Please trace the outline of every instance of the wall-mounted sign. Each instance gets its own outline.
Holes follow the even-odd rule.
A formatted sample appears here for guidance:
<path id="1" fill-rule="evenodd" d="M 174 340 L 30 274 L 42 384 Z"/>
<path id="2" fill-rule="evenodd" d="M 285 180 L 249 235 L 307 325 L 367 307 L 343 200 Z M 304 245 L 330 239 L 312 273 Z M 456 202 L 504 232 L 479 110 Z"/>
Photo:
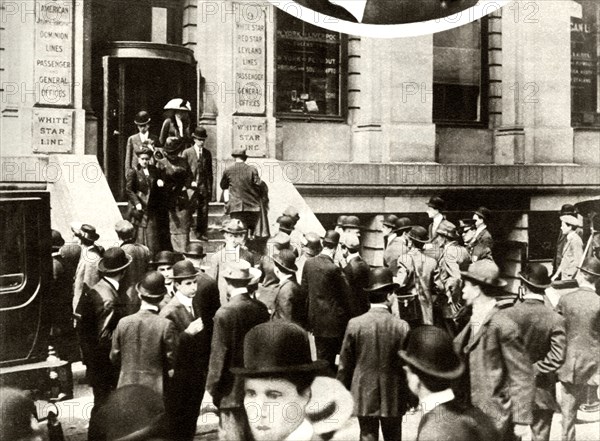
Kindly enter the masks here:
<path id="1" fill-rule="evenodd" d="M 241 148 L 245 148 L 248 157 L 267 157 L 267 130 L 265 118 L 251 117 L 233 117 L 233 149 Z"/>
<path id="2" fill-rule="evenodd" d="M 32 148 L 34 153 L 68 153 L 72 151 L 73 135 L 73 110 L 65 109 L 40 109 L 34 109 L 33 118 Z"/>
<path id="3" fill-rule="evenodd" d="M 596 25 L 594 17 L 584 15 L 584 19 L 571 17 L 571 90 L 572 98 L 571 102 L 572 124 L 576 126 L 587 125 L 596 125 L 600 123 L 598 112 L 597 79 L 598 74 L 596 48 Z"/>
<path id="4" fill-rule="evenodd" d="M 36 90 L 36 103 L 45 106 L 72 106 L 73 96 L 73 1 L 61 0 L 35 0 L 34 67 L 34 79 Z"/>

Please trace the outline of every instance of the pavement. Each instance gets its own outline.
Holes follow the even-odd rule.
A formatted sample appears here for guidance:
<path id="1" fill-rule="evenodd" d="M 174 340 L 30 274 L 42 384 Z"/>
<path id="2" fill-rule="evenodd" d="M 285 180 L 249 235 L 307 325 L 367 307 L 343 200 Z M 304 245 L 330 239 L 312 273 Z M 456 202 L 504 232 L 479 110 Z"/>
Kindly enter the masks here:
<path id="1" fill-rule="evenodd" d="M 87 437 L 87 428 L 90 412 L 93 406 L 93 397 L 91 389 L 88 385 L 83 383 L 85 368 L 79 363 L 75 363 L 73 367 L 75 387 L 73 399 L 57 403 L 60 413 L 59 419 L 62 425 L 66 441 L 85 441 Z M 203 401 L 202 410 L 198 422 L 195 440 L 200 441 L 217 441 L 218 416 L 213 411 L 211 398 L 207 393 Z M 579 419 L 576 427 L 577 441 L 600 441 L 600 411 L 593 413 L 579 413 Z M 417 430 L 421 415 L 420 411 L 406 414 L 403 421 L 403 440 L 412 440 L 416 439 Z M 332 439 L 340 441 L 354 441 L 359 439 L 359 426 L 356 418 L 352 418 Z M 561 414 L 554 414 L 550 441 L 561 441 Z M 36 403 L 41 414 L 45 414 L 53 405 L 40 401 Z"/>

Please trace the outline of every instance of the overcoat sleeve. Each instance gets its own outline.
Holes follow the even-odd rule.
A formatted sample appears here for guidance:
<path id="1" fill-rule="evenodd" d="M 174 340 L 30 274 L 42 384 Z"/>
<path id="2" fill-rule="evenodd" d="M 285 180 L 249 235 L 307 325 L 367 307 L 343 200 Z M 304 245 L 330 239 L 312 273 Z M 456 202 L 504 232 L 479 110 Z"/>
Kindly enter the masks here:
<path id="1" fill-rule="evenodd" d="M 338 367 L 337 379 L 344 384 L 345 387 L 349 390 L 351 389 L 352 381 L 356 364 L 356 358 L 354 337 L 352 331 L 350 324 L 346 330 L 340 354 L 339 369 Z"/>
<path id="2" fill-rule="evenodd" d="M 552 329 L 550 337 L 550 348 L 544 359 L 536 362 L 534 366 L 536 374 L 543 374 L 556 372 L 559 367 L 563 364 L 566 352 L 566 333 L 564 324 L 564 320 L 561 316 Z"/>
<path id="3" fill-rule="evenodd" d="M 213 398 L 214 403 L 218 408 L 224 393 L 221 390 L 223 377 L 227 368 L 226 361 L 228 359 L 230 350 L 230 343 L 228 337 L 227 324 L 221 315 L 217 314 L 214 320 L 213 336 L 211 346 L 211 353 L 209 361 L 209 369 L 206 384 L 206 388 Z"/>

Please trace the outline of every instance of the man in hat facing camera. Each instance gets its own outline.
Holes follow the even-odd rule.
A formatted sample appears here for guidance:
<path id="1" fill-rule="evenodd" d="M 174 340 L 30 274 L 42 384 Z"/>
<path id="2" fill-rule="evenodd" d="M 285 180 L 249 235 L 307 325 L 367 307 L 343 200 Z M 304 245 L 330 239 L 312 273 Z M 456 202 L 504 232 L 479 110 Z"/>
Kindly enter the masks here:
<path id="1" fill-rule="evenodd" d="M 141 302 L 139 311 L 120 320 L 113 335 L 110 359 L 120 372 L 117 387 L 132 384 L 145 385 L 162 396 L 168 377 L 174 367 L 174 363 L 177 338 L 177 332 L 173 323 L 169 320 L 159 316 L 159 305 L 166 292 L 163 276 L 154 270 L 144 275 L 139 283 L 135 286 Z"/>
<path id="2" fill-rule="evenodd" d="M 345 334 L 340 356 L 340 364 L 337 377 L 351 392 L 355 402 L 354 414 L 358 416 L 361 440 L 377 440 L 380 423 L 384 441 L 401 440 L 402 424 L 402 417 L 409 407 L 406 378 L 401 369 L 397 354 L 402 347 L 409 331 L 409 326 L 407 322 L 392 315 L 390 309 L 395 290 L 398 286 L 393 280 L 393 273 L 387 268 L 377 268 L 370 271 L 366 290 L 371 308 L 365 313 L 350 320 Z"/>
<path id="3" fill-rule="evenodd" d="M 563 234 L 562 228 L 560 228 L 558 234 L 555 252 L 552 269 L 552 274 L 555 274 L 561 264 L 564 248 L 569 230 L 567 234 Z M 574 205 L 570 204 L 563 204 L 560 210 L 559 219 L 563 216 L 571 215 L 578 219 L 577 211 Z M 580 234 L 580 230 L 577 230 L 578 234 Z M 562 220 L 560 220 L 561 225 L 562 227 Z"/>
<path id="4" fill-rule="evenodd" d="M 151 157 L 153 153 L 154 144 L 158 142 L 158 138 L 154 135 L 150 134 L 149 130 L 151 118 L 147 111 L 142 110 L 136 114 L 134 121 L 139 133 L 133 135 L 128 138 L 126 146 L 125 164 L 124 165 L 126 175 L 130 169 L 135 169 L 138 163 L 138 159 L 135 154 L 137 150 L 141 150 L 144 145 L 151 151 Z"/>
<path id="5" fill-rule="evenodd" d="M 235 159 L 235 163 L 224 171 L 220 183 L 220 187 L 224 192 L 224 200 L 226 204 L 226 213 L 235 219 L 240 219 L 248 229 L 250 239 L 253 239 L 255 227 L 257 223 L 260 210 L 260 204 L 261 194 L 260 189 L 261 181 L 256 168 L 247 164 L 246 163 L 247 156 L 245 148 L 237 148 L 232 151 L 231 156 Z"/>
<path id="6" fill-rule="evenodd" d="M 561 231 L 565 239 L 559 266 L 552 277 L 552 280 L 565 280 L 574 278 L 583 256 L 583 242 L 576 230 L 582 226 L 581 221 L 574 215 L 564 215 L 560 217 L 561 223 Z"/>
<path id="7" fill-rule="evenodd" d="M 296 262 L 298 269 L 297 274 L 297 280 L 302 281 L 304 265 L 308 259 L 316 256 L 322 251 L 322 247 L 321 238 L 318 234 L 312 232 L 308 232 L 303 236 L 302 247 L 302 251 Z"/>
<path id="8" fill-rule="evenodd" d="M 384 244 L 384 250 L 387 249 L 388 243 L 396 236 L 394 232 L 395 223 L 398 219 L 397 215 L 392 214 L 388 214 L 383 217 L 382 224 L 382 232 Z"/>
<path id="9" fill-rule="evenodd" d="M 212 155 L 210 151 L 204 147 L 207 136 L 207 132 L 205 128 L 201 127 L 197 127 L 192 134 L 194 144 L 183 152 L 182 156 L 187 160 L 193 177 L 191 185 L 195 192 L 197 207 L 196 231 L 197 237 L 201 240 L 207 241 L 208 215 L 208 211 L 209 203 L 212 197 L 213 185 Z"/>
<path id="10" fill-rule="evenodd" d="M 397 275 L 398 266 L 397 262 L 400 257 L 408 252 L 408 233 L 412 227 L 412 223 L 410 219 L 406 217 L 403 217 L 396 220 L 392 230 L 392 233 L 389 237 L 387 247 L 384 252 L 383 259 L 384 266 L 390 268 L 393 274 Z"/>
<path id="11" fill-rule="evenodd" d="M 260 282 L 256 292 L 256 298 L 265 304 L 271 313 L 274 309 L 274 303 L 278 288 L 279 280 L 275 272 L 274 258 L 277 257 L 282 250 L 291 250 L 290 240 L 290 236 L 281 231 L 267 241 L 267 253 L 261 257 L 258 267 L 262 273 Z"/>
<path id="12" fill-rule="evenodd" d="M 350 302 L 350 288 L 339 266 L 334 263 L 333 257 L 340 241 L 340 234 L 329 229 L 323 240 L 323 251 L 315 257 L 307 260 L 304 267 L 301 287 L 307 293 L 308 301 L 308 318 L 309 330 L 314 334 L 317 353 L 317 358 L 328 361 L 332 375 L 337 371 L 335 363 L 336 357 L 340 350 L 348 321 L 352 317 Z"/>
<path id="13" fill-rule="evenodd" d="M 274 309 L 272 315 L 272 319 L 279 319 L 295 323 L 307 329 L 307 314 L 305 293 L 301 288 L 297 281 L 296 276 L 297 267 L 295 263 L 296 257 L 294 252 L 288 249 L 280 250 L 278 255 L 273 258 L 273 262 L 275 266 L 274 270 L 275 274 L 279 281 L 274 302 Z"/>
<path id="14" fill-rule="evenodd" d="M 475 222 L 475 231 L 473 237 L 470 242 L 466 245 L 471 254 L 471 258 L 473 262 L 483 259 L 493 259 L 492 255 L 493 241 L 492 237 L 487 227 L 487 223 L 491 216 L 491 211 L 485 207 L 481 207 L 473 213 L 473 219 Z"/>
<path id="15" fill-rule="evenodd" d="M 427 250 L 432 252 L 434 258 L 438 259 L 441 252 L 441 240 L 438 240 L 438 227 L 445 218 L 443 212 L 446 208 L 446 202 L 441 197 L 433 196 L 428 202 L 426 211 L 428 216 L 432 221 L 428 228 L 428 236 L 430 239 L 430 243 L 424 248 Z"/>
<path id="16" fill-rule="evenodd" d="M 165 284 L 167 291 L 160 305 L 161 309 L 175 296 L 175 289 L 172 277 L 173 266 L 178 260 L 183 260 L 183 256 L 177 253 L 170 251 L 159 251 L 156 255 L 153 261 L 149 262 L 149 269 L 154 269 L 163 275 L 165 279 Z"/>
<path id="17" fill-rule="evenodd" d="M 526 351 L 534 368 L 535 376 L 535 397 L 532 428 L 534 441 L 549 441 L 553 413 L 560 410 L 555 398 L 556 371 L 563 363 L 565 355 L 566 337 L 563 318 L 546 303 L 545 290 L 550 287 L 550 279 L 547 268 L 541 264 L 529 263 L 519 275 L 523 292 L 522 301 L 509 308 L 505 312 L 519 327 Z"/>
<path id="18" fill-rule="evenodd" d="M 471 402 L 487 414 L 493 421 L 503 440 L 511 440 L 515 437 L 526 437 L 531 433 L 530 428 L 533 418 L 533 406 L 535 395 L 534 371 L 525 349 L 518 325 L 496 306 L 496 296 L 500 295 L 507 282 L 500 278 L 500 270 L 492 260 L 486 259 L 471 263 L 467 271 L 460 271 L 465 283 L 463 290 L 463 299 L 473 310 L 470 322 L 455 339 L 455 347 L 458 353 L 466 359 Z"/>
<path id="19" fill-rule="evenodd" d="M 599 386 L 598 382 L 600 378 L 600 363 L 598 355 L 600 351 L 600 298 L 596 292 L 595 285 L 600 279 L 600 261 L 594 257 L 588 257 L 584 262 L 577 277 L 579 288 L 560 297 L 556 309 L 565 319 L 566 337 L 566 353 L 564 363 L 558 371 L 558 377 L 562 385 L 561 395 L 562 423 L 562 440 L 572 441 L 576 440 L 575 426 L 578 408 L 584 399 L 584 391 L 587 385 Z"/>
<path id="20" fill-rule="evenodd" d="M 103 249 L 94 243 L 101 237 L 97 233 L 95 227 L 87 224 L 83 224 L 80 229 L 75 232 L 75 235 L 79 240 L 81 244 L 81 252 L 78 264 L 76 269 L 74 282 L 73 311 L 76 311 L 85 284 L 88 288 L 94 286 L 100 279 L 100 275 L 98 271 L 98 264 L 102 257 Z"/>
<path id="21" fill-rule="evenodd" d="M 369 301 L 368 296 L 363 289 L 368 286 L 370 269 L 369 265 L 364 261 L 360 255 L 360 245 L 359 238 L 355 235 L 350 233 L 343 236 L 341 240 L 341 247 L 343 256 L 347 263 L 343 270 L 352 294 L 350 299 L 352 312 L 353 317 L 361 315 L 369 310 Z"/>
<path id="22" fill-rule="evenodd" d="M 242 260 L 236 263 L 231 263 L 225 267 L 223 276 L 227 283 L 227 290 L 231 300 L 219 309 L 215 316 L 208 376 L 205 386 L 213 398 L 214 405 L 219 409 L 220 427 L 219 440 L 238 440 L 245 439 L 244 433 L 246 425 L 243 404 L 243 386 L 242 381 L 231 373 L 229 369 L 243 366 L 243 341 L 247 332 L 255 326 L 269 320 L 269 314 L 265 305 L 251 298 L 248 293 L 247 285 L 253 277 L 252 267 L 249 262 Z"/>
<path id="23" fill-rule="evenodd" d="M 88 435 L 90 441 L 100 439 L 97 417 L 98 410 L 102 407 L 112 390 L 116 388 L 119 371 L 111 364 L 110 357 L 113 333 L 119 321 L 124 315 L 124 307 L 119 296 L 119 288 L 125 272 L 133 260 L 119 247 L 108 248 L 98 263 L 98 269 L 102 277 L 92 288 L 83 294 L 78 306 L 78 312 L 81 317 L 79 327 L 80 341 L 83 361 L 87 369 L 86 375 L 94 393 L 94 406 L 91 412 Z"/>
<path id="24" fill-rule="evenodd" d="M 500 441 L 501 439 L 490 418 L 480 410 L 455 398 L 452 388 L 453 384 L 464 372 L 465 365 L 453 349 L 451 338 L 441 329 L 428 324 L 409 331 L 407 349 L 399 351 L 400 358 L 406 363 L 403 368 L 406 373 L 409 388 L 419 399 L 422 416 L 418 429 L 417 441 L 429 441 L 447 439 L 466 441 Z"/>

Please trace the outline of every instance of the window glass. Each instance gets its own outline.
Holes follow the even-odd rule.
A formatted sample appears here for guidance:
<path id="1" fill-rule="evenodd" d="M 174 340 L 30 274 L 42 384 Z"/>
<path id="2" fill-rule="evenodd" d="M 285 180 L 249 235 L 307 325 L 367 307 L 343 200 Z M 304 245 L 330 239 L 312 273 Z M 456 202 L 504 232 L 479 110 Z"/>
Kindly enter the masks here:
<path id="1" fill-rule="evenodd" d="M 22 284 L 24 280 L 25 269 L 25 256 L 24 219 L 23 206 L 19 206 L 11 203 L 0 206 L 0 238 L 2 246 L 0 246 L 0 291 L 11 290 L 16 288 Z"/>

